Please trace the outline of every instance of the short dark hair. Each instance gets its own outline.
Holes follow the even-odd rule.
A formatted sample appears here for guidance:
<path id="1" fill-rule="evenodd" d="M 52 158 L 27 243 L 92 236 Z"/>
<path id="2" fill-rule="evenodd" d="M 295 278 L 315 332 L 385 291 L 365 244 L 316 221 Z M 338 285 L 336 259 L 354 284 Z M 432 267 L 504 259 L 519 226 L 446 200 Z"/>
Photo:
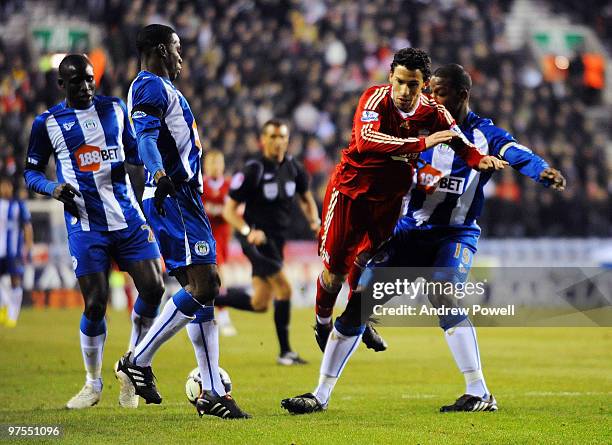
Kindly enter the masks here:
<path id="1" fill-rule="evenodd" d="M 403 66 L 411 70 L 420 70 L 423 76 L 423 80 L 426 81 L 431 77 L 431 59 L 425 51 L 417 48 L 404 48 L 395 53 L 391 66 L 391 71 L 393 71 L 396 66 Z"/>
<path id="2" fill-rule="evenodd" d="M 262 126 L 260 132 L 260 134 L 264 134 L 268 126 L 278 127 L 285 126 L 289 129 L 288 125 L 284 120 L 276 118 L 274 118 L 267 120 Z"/>
<path id="3" fill-rule="evenodd" d="M 454 63 L 450 63 L 437 68 L 434 73 L 434 76 L 445 79 L 458 91 L 464 90 L 468 92 L 471 90 L 472 84 L 471 76 L 469 74 L 461 65 Z"/>
<path id="4" fill-rule="evenodd" d="M 172 34 L 177 33 L 172 27 L 160 24 L 152 24 L 144 27 L 138 32 L 136 40 L 136 47 L 140 55 L 148 53 L 154 49 L 160 44 L 168 44 L 171 40 Z"/>
<path id="5" fill-rule="evenodd" d="M 82 54 L 69 54 L 63 58 L 59 65 L 58 70 L 60 78 L 63 78 L 67 73 L 69 67 L 74 67 L 78 70 L 79 69 L 83 69 L 88 66 L 93 64 L 86 56 Z"/>

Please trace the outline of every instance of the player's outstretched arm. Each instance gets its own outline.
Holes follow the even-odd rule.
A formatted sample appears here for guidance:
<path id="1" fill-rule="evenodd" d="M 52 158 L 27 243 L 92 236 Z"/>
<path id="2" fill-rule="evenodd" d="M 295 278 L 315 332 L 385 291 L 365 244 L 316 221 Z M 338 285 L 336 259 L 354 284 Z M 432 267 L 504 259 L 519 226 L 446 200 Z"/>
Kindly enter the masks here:
<path id="1" fill-rule="evenodd" d="M 492 131 L 496 131 L 500 135 L 498 145 L 502 145 L 499 151 L 500 156 L 509 162 L 511 166 L 517 170 L 522 174 L 546 186 L 558 191 L 564 191 L 566 184 L 566 180 L 560 171 L 549 166 L 547 162 L 528 148 L 517 143 L 511 135 L 504 130 L 494 127 Z"/>
<path id="2" fill-rule="evenodd" d="M 482 172 L 502 170 L 504 168 L 509 164 L 508 162 L 498 158 L 494 156 L 485 156 L 480 159 L 477 169 Z"/>

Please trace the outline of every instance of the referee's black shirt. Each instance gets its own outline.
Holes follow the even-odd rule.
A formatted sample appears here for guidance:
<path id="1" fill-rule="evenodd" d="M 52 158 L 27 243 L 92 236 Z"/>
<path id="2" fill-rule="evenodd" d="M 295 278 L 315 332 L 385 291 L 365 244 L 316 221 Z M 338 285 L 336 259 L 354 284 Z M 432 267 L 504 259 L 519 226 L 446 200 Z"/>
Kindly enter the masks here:
<path id="1" fill-rule="evenodd" d="M 304 194 L 309 188 L 309 178 L 301 163 L 288 154 L 281 163 L 266 159 L 261 153 L 247 162 L 241 171 L 237 172 L 232 178 L 229 195 L 233 199 L 238 202 L 245 203 L 245 210 L 244 219 L 250 227 L 262 230 L 269 236 L 285 237 L 286 233 L 292 222 L 291 218 L 294 198 L 296 194 Z"/>

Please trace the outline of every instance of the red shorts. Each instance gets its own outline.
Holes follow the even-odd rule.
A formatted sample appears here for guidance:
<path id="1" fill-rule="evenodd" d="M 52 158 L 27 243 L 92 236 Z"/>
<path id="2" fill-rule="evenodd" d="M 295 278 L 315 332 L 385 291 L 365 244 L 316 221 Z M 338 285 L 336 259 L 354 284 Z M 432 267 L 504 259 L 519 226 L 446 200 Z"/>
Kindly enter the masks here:
<path id="1" fill-rule="evenodd" d="M 226 223 L 221 225 L 211 224 L 212 228 L 213 235 L 215 239 L 216 245 L 216 251 L 217 265 L 223 264 L 227 261 L 228 257 L 229 249 L 229 244 L 232 235 L 231 231 L 231 227 Z"/>
<path id="2" fill-rule="evenodd" d="M 393 197 L 387 201 L 381 202 L 362 199 L 353 199 L 339 192 L 330 182 L 327 188 L 323 205 L 322 224 L 321 231 L 319 235 L 319 254 L 322 258 L 325 266 L 330 272 L 340 275 L 347 274 L 357 255 L 361 252 L 374 249 L 391 236 L 400 214 L 403 196 Z"/>

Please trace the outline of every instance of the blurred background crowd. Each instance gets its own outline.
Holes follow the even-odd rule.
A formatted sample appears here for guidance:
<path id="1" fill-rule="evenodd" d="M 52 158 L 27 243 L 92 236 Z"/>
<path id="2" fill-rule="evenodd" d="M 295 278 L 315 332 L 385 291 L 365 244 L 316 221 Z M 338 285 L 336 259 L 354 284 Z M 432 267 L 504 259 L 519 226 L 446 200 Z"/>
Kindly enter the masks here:
<path id="1" fill-rule="evenodd" d="M 258 151 L 257 136 L 259 126 L 271 116 L 287 118 L 292 128 L 290 152 L 302 160 L 311 175 L 319 203 L 330 172 L 350 138 L 352 115 L 361 92 L 370 85 L 385 82 L 393 52 L 410 45 L 428 50 L 435 67 L 448 62 L 461 63 L 473 77 L 472 109 L 513 133 L 519 142 L 543 156 L 568 178 L 568 188 L 562 195 L 542 188 L 508 169 L 494 178 L 487 190 L 489 197 L 481 223 L 485 235 L 502 237 L 529 236 L 608 236 L 612 234 L 611 199 L 612 185 L 609 126 L 595 110 L 603 109 L 603 71 L 599 79 L 577 44 L 575 55 L 556 68 L 548 70 L 527 46 L 517 49 L 508 44 L 505 18 L 513 3 L 509 0 L 474 1 L 462 0 L 339 0 L 209 0 L 189 1 L 167 0 L 58 0 L 36 1 L 2 0 L 0 8 L 0 173 L 20 178 L 33 117 L 61 99 L 51 61 L 40 56 L 47 51 L 37 38 L 19 38 L 19 33 L 36 36 L 22 24 L 62 19 L 66 23 L 89 24 L 99 35 L 97 45 L 92 45 L 94 38 L 73 39 L 72 51 L 87 52 L 95 62 L 99 93 L 126 98 L 128 87 L 138 70 L 135 36 L 140 27 L 151 22 L 173 25 L 182 41 L 184 68 L 176 84 L 189 101 L 198 122 L 204 147 L 222 149 L 230 173 L 241 166 L 245 157 Z M 550 1 L 553 9 L 591 27 L 608 52 L 612 49 L 612 6 L 602 7 L 598 1 Z"/>

